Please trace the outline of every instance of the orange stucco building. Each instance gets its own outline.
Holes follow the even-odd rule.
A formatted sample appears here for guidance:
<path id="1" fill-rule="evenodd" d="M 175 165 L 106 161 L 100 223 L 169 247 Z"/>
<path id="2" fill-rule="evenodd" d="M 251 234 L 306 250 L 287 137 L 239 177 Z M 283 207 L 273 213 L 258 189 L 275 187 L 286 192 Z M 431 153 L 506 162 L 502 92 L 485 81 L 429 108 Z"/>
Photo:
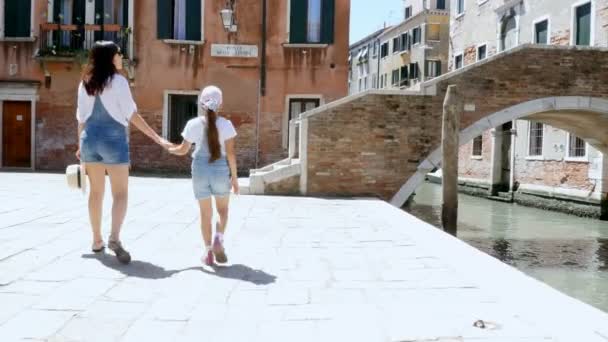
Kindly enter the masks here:
<path id="1" fill-rule="evenodd" d="M 1 166 L 59 170 L 74 162 L 77 143 L 75 112 L 76 92 L 87 49 L 97 40 L 115 40 L 125 52 L 125 75 L 130 80 L 139 111 L 155 129 L 169 139 L 177 141 L 184 123 L 197 112 L 196 95 L 204 85 L 215 84 L 223 89 L 225 98 L 222 114 L 231 119 L 239 132 L 238 145 L 239 169 L 243 171 L 281 159 L 287 154 L 288 120 L 303 111 L 347 95 L 348 55 L 350 0 L 15 0 L 0 0 L 0 102 L 2 155 Z M 138 132 L 131 132 L 131 158 L 134 169 L 151 170 L 186 170 L 190 161 L 170 156 Z"/>

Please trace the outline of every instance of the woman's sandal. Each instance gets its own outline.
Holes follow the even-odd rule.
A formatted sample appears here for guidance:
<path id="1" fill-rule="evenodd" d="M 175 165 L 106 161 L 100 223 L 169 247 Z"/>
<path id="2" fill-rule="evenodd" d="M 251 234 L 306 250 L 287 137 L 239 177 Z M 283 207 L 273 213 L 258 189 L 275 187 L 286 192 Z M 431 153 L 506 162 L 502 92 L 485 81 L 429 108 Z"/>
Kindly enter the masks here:
<path id="1" fill-rule="evenodd" d="M 92 252 L 96 253 L 100 253 L 104 251 L 105 247 L 105 243 L 102 241 L 91 244 L 93 245 L 92 246 Z"/>
<path id="2" fill-rule="evenodd" d="M 126 251 L 123 247 L 121 242 L 119 241 L 109 241 L 108 246 L 108 248 L 112 250 L 116 255 L 116 256 L 120 263 L 126 264 L 130 263 L 131 259 L 131 256 L 128 251 Z"/>

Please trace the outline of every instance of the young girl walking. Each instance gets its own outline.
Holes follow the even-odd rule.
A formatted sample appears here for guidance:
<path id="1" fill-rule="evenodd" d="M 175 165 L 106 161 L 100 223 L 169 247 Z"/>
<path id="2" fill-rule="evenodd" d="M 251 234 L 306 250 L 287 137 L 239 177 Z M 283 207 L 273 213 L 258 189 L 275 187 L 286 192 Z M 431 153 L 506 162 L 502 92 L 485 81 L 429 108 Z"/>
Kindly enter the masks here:
<path id="1" fill-rule="evenodd" d="M 205 253 L 202 260 L 206 265 L 212 266 L 215 260 L 219 263 L 227 263 L 227 258 L 223 242 L 228 216 L 229 201 L 231 188 L 237 195 L 239 191 L 235 151 L 235 138 L 237 134 L 231 122 L 217 114 L 222 104 L 222 92 L 218 87 L 208 86 L 200 93 L 199 102 L 201 111 L 199 116 L 188 121 L 182 133 L 183 141 L 180 145 L 170 148 L 170 153 L 183 156 L 190 151 L 192 144 L 196 145 L 192 157 L 192 177 L 194 194 L 199 204 L 200 210 L 202 235 L 205 247 Z M 219 218 L 216 228 L 215 236 L 212 243 L 212 218 L 213 214 L 212 197 L 214 197 Z"/>

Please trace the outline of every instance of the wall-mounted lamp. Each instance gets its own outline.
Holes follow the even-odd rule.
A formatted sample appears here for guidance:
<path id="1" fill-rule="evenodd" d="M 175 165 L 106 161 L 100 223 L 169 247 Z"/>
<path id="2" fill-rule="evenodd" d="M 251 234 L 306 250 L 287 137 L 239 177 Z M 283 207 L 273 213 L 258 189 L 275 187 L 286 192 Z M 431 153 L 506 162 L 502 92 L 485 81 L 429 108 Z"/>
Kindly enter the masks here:
<path id="1" fill-rule="evenodd" d="M 220 15 L 222 20 L 223 25 L 226 31 L 231 32 L 235 32 L 237 31 L 237 27 L 234 15 L 234 1 L 230 1 L 225 8 L 220 11 Z"/>

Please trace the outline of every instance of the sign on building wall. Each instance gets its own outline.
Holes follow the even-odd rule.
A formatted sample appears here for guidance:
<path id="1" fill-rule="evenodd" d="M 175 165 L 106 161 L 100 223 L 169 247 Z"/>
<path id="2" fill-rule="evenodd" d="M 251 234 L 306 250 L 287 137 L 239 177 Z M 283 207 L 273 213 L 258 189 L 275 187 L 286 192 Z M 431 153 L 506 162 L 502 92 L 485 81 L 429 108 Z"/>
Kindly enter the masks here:
<path id="1" fill-rule="evenodd" d="M 212 44 L 211 49 L 211 57 L 228 57 L 251 58 L 258 58 L 258 47 L 255 45 L 239 45 L 217 44 Z"/>

